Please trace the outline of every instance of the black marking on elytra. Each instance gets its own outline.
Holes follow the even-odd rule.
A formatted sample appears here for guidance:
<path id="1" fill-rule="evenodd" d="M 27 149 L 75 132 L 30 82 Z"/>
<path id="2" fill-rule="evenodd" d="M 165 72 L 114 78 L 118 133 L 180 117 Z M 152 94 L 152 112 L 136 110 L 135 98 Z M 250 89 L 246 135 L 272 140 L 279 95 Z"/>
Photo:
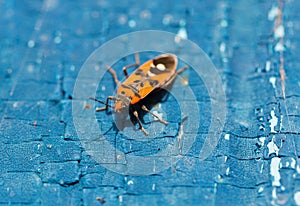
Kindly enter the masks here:
<path id="1" fill-rule="evenodd" d="M 165 73 L 169 73 L 170 71 L 171 70 L 167 68 L 164 70 L 159 70 L 159 69 L 155 67 L 151 67 L 150 70 L 150 72 L 156 75 L 162 74 Z"/>
<path id="2" fill-rule="evenodd" d="M 138 91 L 134 86 L 130 85 L 121 84 L 122 87 L 132 90 L 137 97 L 141 98 L 141 97 L 138 92 Z"/>
<path id="3" fill-rule="evenodd" d="M 160 57 L 153 60 L 153 63 L 156 67 L 158 64 L 162 64 L 167 68 L 172 68 L 175 63 L 175 62 L 174 58 L 169 56 L 164 56 L 166 57 Z"/>
<path id="4" fill-rule="evenodd" d="M 143 74 L 144 74 L 142 69 L 137 69 L 134 74 L 139 76 L 139 75 L 143 76 Z"/>
<path id="5" fill-rule="evenodd" d="M 151 86 L 153 87 L 157 86 L 159 82 L 156 80 L 151 80 L 149 81 Z"/>

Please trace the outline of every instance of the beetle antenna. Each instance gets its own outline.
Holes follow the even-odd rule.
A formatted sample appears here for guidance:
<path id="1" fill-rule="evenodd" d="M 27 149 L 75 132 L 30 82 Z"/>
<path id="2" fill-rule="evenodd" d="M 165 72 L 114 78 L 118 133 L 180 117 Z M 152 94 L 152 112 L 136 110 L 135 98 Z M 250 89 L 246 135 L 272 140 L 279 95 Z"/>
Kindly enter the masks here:
<path id="1" fill-rule="evenodd" d="M 89 98 L 89 99 L 97 102 L 105 105 L 108 107 L 115 108 L 114 106 L 110 105 L 109 104 L 102 101 L 98 99 L 96 99 L 92 97 Z"/>

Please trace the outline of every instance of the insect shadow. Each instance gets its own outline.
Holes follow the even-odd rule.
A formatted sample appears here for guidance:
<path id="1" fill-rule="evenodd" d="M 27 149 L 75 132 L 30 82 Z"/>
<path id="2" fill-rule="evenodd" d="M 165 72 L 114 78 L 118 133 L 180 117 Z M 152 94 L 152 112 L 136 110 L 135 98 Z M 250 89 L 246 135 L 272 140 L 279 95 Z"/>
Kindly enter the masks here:
<path id="1" fill-rule="evenodd" d="M 147 107 L 150 110 L 157 104 L 166 102 L 168 99 L 170 94 L 168 89 L 172 87 L 171 86 L 167 86 L 169 87 L 157 89 L 150 93 L 148 96 L 141 100 L 137 103 L 129 106 L 129 108 L 118 113 L 115 113 L 115 121 L 113 124 L 114 130 L 118 130 L 122 131 L 127 127 L 134 127 L 135 131 L 140 129 L 135 126 L 139 123 L 133 113 L 135 111 L 137 111 L 139 115 L 141 122 L 146 125 L 153 123 L 151 122 L 145 122 L 144 117 L 148 112 L 142 109 L 141 109 L 143 105 Z M 128 114 L 129 116 L 129 121 L 128 118 Z"/>

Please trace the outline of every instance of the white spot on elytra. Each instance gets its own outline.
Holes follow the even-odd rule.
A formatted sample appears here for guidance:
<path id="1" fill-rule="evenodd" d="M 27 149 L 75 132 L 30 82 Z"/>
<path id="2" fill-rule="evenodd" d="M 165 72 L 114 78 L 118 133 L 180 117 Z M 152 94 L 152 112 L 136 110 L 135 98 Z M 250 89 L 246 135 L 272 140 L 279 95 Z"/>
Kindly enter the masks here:
<path id="1" fill-rule="evenodd" d="M 280 177 L 279 167 L 281 159 L 279 157 L 275 157 L 271 159 L 270 170 L 270 174 L 273 178 L 272 182 L 272 186 L 280 186 L 280 181 L 281 175 Z"/>
<path id="2" fill-rule="evenodd" d="M 271 119 L 269 121 L 270 123 L 271 133 L 276 133 L 275 129 L 275 125 L 276 127 L 278 123 L 278 119 L 275 114 L 274 110 L 272 110 L 270 114 L 271 115 Z"/>
<path id="3" fill-rule="evenodd" d="M 264 189 L 263 187 L 259 187 L 258 192 L 258 193 L 262 193 Z"/>
<path id="4" fill-rule="evenodd" d="M 273 88 L 276 89 L 276 77 L 271 77 L 270 76 L 269 81 L 272 85 Z"/>
<path id="5" fill-rule="evenodd" d="M 224 138 L 225 140 L 229 140 L 230 138 L 230 134 L 225 134 Z"/>
<path id="6" fill-rule="evenodd" d="M 147 73 L 150 77 L 154 77 L 155 75 L 155 74 L 149 71 Z"/>
<path id="7" fill-rule="evenodd" d="M 162 71 L 164 71 L 166 68 L 164 64 L 159 64 L 155 67 L 158 69 Z"/>

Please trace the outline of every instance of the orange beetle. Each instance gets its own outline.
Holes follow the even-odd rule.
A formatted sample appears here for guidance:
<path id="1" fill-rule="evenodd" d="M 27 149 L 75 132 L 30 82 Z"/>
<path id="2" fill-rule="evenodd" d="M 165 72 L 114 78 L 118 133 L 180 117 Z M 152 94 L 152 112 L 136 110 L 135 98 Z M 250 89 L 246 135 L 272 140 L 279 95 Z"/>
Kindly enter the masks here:
<path id="1" fill-rule="evenodd" d="M 112 96 L 107 96 L 106 103 L 94 98 L 89 99 L 96 101 L 105 105 L 104 107 L 100 108 L 96 108 L 96 112 L 108 110 L 108 107 L 114 108 L 116 112 L 120 112 L 122 109 L 127 108 L 131 105 L 137 104 L 141 100 L 143 99 L 153 91 L 157 89 L 161 89 L 166 87 L 172 83 L 176 76 L 181 73 L 189 67 L 186 66 L 176 71 L 178 61 L 176 56 L 172 54 L 163 54 L 158 56 L 153 59 L 149 60 L 140 66 L 139 54 L 135 54 L 135 64 L 129 65 L 123 67 L 123 72 L 127 79 L 124 82 L 120 82 L 117 77 L 116 72 L 112 68 L 108 67 L 108 71 L 111 73 L 118 88 L 116 97 Z M 145 111 L 156 117 L 158 121 L 166 125 L 169 124 L 160 118 L 155 114 L 150 111 L 144 104 L 140 107 Z M 138 112 L 134 109 L 133 114 L 136 118 L 139 125 L 139 129 L 143 131 L 145 135 L 148 135 L 147 131 L 143 127 L 139 118 Z M 138 66 L 138 68 L 128 77 L 127 69 L 131 67 L 135 67 Z M 114 101 L 115 105 L 109 105 L 109 100 Z"/>

